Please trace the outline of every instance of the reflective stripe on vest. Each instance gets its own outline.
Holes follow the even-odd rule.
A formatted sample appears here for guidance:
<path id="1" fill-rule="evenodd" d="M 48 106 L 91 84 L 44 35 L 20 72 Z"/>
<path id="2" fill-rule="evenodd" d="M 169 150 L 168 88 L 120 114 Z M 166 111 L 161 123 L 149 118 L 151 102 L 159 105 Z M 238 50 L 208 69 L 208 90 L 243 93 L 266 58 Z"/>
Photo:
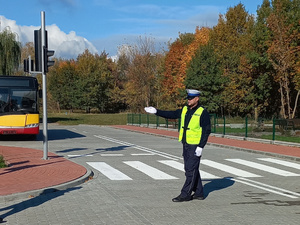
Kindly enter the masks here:
<path id="1" fill-rule="evenodd" d="M 196 145 L 200 143 L 202 133 L 202 129 L 200 126 L 200 118 L 204 109 L 205 108 L 199 107 L 194 113 L 191 118 L 186 131 L 186 142 L 189 144 L 196 144 Z M 183 110 L 182 108 L 181 119 L 181 124 L 179 134 L 179 141 L 181 141 L 183 136 L 185 120 L 185 116 L 187 111 L 187 106 L 184 106 Z"/>

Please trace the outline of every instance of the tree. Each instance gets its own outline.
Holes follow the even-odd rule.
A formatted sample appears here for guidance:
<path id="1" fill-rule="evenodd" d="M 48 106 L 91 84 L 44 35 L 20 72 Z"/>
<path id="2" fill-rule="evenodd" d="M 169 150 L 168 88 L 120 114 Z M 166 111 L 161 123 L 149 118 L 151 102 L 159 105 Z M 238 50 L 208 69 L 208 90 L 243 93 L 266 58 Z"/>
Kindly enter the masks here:
<path id="1" fill-rule="evenodd" d="M 300 91 L 297 81 L 299 74 L 297 70 L 299 59 L 299 54 L 300 50 L 299 43 L 300 36 L 299 31 L 296 27 L 299 26 L 300 17 L 299 15 L 300 1 L 282 0 L 273 0 L 273 10 L 267 20 L 268 27 L 271 33 L 271 37 L 268 43 L 268 50 L 267 52 L 270 60 L 276 72 L 273 75 L 275 80 L 279 85 L 279 90 L 281 98 L 281 109 L 280 113 L 283 118 L 294 118 Z M 298 3 L 296 8 L 291 7 L 293 4 Z M 291 15 L 298 16 L 296 21 Z M 292 21 L 296 22 L 297 24 L 289 23 Z M 297 91 L 294 87 L 298 88 Z"/>
<path id="2" fill-rule="evenodd" d="M 126 103 L 132 111 L 141 112 L 145 106 L 148 106 L 156 103 L 158 99 L 158 91 L 159 89 L 158 78 L 161 72 L 161 60 L 163 60 L 161 53 L 155 52 L 153 39 L 146 37 L 144 38 L 140 37 L 137 45 L 133 46 L 128 46 L 122 57 L 127 60 L 126 64 L 127 64 L 124 72 L 126 77 L 126 80 L 124 85 L 124 89 L 122 92 L 122 96 L 126 99 Z"/>
<path id="3" fill-rule="evenodd" d="M 101 112 L 115 112 L 114 105 L 111 103 L 110 98 L 111 90 L 113 86 L 113 79 L 112 75 L 116 67 L 112 60 L 107 58 L 107 55 L 104 51 L 101 55 L 96 54 L 92 54 L 87 50 L 78 56 L 76 60 L 59 60 L 51 69 L 47 76 L 49 80 L 49 89 L 52 99 L 57 102 L 58 108 L 71 110 L 78 109 L 85 109 L 88 113 L 92 109 L 96 109 Z"/>
<path id="4" fill-rule="evenodd" d="M 48 86 L 50 94 L 53 99 L 56 103 L 58 110 L 62 109 L 73 110 L 78 107 L 78 99 L 80 99 L 81 94 L 78 90 L 79 86 L 77 82 L 79 79 L 79 75 L 76 69 L 76 62 L 73 60 L 68 60 L 66 61 L 58 61 L 47 75 L 48 81 Z"/>
<path id="5" fill-rule="evenodd" d="M 107 55 L 104 51 L 101 55 L 96 54 L 94 55 L 87 50 L 78 56 L 77 60 L 76 69 L 78 72 L 80 77 L 79 78 L 78 83 L 80 83 L 80 91 L 82 94 L 81 100 L 82 100 L 81 106 L 85 107 L 88 111 L 91 108 L 97 108 L 101 112 L 106 112 L 110 103 L 109 100 L 110 89 L 112 88 L 112 69 L 113 69 L 110 65 L 111 60 L 107 59 Z"/>
<path id="6" fill-rule="evenodd" d="M 251 68 L 247 59 L 247 54 L 252 50 L 252 46 L 250 42 L 254 24 L 254 17 L 248 14 L 242 4 L 238 4 L 237 6 L 230 8 L 224 16 L 220 15 L 218 23 L 213 29 L 211 33 L 211 40 L 215 48 L 215 52 L 220 63 L 220 68 L 224 77 L 223 105 L 224 109 L 230 114 L 232 113 L 236 115 L 250 113 L 254 111 L 255 103 L 255 96 L 251 95 L 254 88 L 254 82 L 252 77 Z"/>
<path id="7" fill-rule="evenodd" d="M 219 64 L 212 45 L 210 42 L 209 44 L 199 47 L 188 68 L 185 83 L 186 87 L 188 88 L 201 90 L 200 100 L 201 104 L 205 106 L 209 112 L 213 113 L 213 112 L 217 113 L 221 111 L 222 100 L 221 96 L 223 89 L 223 79 Z"/>
<path id="8" fill-rule="evenodd" d="M 19 66 L 21 55 L 21 46 L 20 42 L 16 41 L 16 35 L 6 28 L 3 32 L 0 32 L 0 74 L 3 75 L 13 75 L 17 70 Z"/>
<path id="9" fill-rule="evenodd" d="M 270 38 L 270 32 L 267 26 L 267 19 L 271 13 L 272 9 L 269 0 L 264 0 L 261 6 L 258 8 L 256 21 L 254 27 L 253 34 L 251 37 L 251 44 L 254 48 L 248 53 L 247 57 L 251 65 L 251 71 L 254 82 L 254 87 L 253 92 L 255 95 L 255 118 L 257 119 L 259 115 L 270 116 L 277 112 L 280 105 L 278 104 L 279 94 L 277 90 L 278 89 L 277 85 L 274 81 L 272 74 L 274 74 L 274 70 L 267 53 L 268 47 L 267 43 Z"/>
<path id="10" fill-rule="evenodd" d="M 182 98 L 185 92 L 186 87 L 185 85 L 186 73 L 188 66 L 190 62 L 194 56 L 198 48 L 203 45 L 207 44 L 209 37 L 209 28 L 203 27 L 202 28 L 196 27 L 195 34 L 190 33 L 180 34 L 178 39 L 169 46 L 169 51 L 167 54 L 165 64 L 165 70 L 163 84 L 166 101 L 171 102 L 170 106 L 166 105 L 166 107 L 171 108 L 176 108 L 184 104 L 185 100 Z"/>

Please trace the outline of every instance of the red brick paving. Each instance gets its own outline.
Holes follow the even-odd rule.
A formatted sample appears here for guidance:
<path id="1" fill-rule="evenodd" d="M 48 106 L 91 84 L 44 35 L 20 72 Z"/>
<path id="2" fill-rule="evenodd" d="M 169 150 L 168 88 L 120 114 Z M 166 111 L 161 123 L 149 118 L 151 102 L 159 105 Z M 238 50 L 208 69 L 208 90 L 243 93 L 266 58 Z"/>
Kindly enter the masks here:
<path id="1" fill-rule="evenodd" d="M 49 159 L 47 160 L 43 160 L 43 151 L 34 149 L 0 146 L 0 155 L 2 155 L 7 163 L 9 163 L 9 167 L 3 168 L 0 169 L 0 196 L 41 189 L 69 182 L 85 175 L 87 171 L 85 167 L 76 164 L 62 157 L 56 155 L 52 153 L 48 153 Z"/>

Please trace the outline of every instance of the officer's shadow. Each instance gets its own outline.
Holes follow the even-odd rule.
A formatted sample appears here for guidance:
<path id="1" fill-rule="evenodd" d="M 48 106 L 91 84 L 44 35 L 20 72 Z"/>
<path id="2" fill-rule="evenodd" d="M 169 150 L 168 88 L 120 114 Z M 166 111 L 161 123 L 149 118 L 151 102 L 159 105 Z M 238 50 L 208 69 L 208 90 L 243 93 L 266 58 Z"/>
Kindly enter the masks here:
<path id="1" fill-rule="evenodd" d="M 5 207 L 0 209 L 0 223 L 4 223 L 7 221 L 3 220 L 8 216 L 18 213 L 29 208 L 36 207 L 50 200 L 61 196 L 68 192 L 82 188 L 80 187 L 73 187 L 75 188 L 70 188 L 66 190 L 58 191 L 50 189 L 47 189 L 44 191 L 38 196 L 15 204 L 10 206 Z M 1 211 L 7 211 L 5 210 L 10 210 L 5 213 L 1 215 Z"/>
<path id="2" fill-rule="evenodd" d="M 211 192 L 216 191 L 227 188 L 231 186 L 236 182 L 230 178 L 233 178 L 231 177 L 223 177 L 225 178 L 218 179 L 214 179 L 204 185 L 204 195 L 205 199 Z"/>

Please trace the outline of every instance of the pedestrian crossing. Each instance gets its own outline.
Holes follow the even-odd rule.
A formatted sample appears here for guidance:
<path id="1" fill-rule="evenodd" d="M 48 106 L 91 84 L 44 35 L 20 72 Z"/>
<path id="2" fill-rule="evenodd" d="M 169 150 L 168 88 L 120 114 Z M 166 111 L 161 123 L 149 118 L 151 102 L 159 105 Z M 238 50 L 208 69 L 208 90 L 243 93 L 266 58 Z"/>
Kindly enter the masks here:
<path id="1" fill-rule="evenodd" d="M 134 168 L 156 180 L 162 180 L 177 179 L 179 179 L 175 177 L 168 174 L 157 169 L 142 162 L 138 161 L 125 161 L 127 162 L 123 162 L 133 168 Z"/>
<path id="2" fill-rule="evenodd" d="M 272 158 L 256 158 L 259 162 L 241 159 L 225 159 L 224 162 L 219 162 L 207 159 L 201 160 L 200 172 L 202 179 L 218 179 L 223 177 L 250 178 L 257 178 L 267 176 L 267 174 L 271 174 L 283 177 L 296 177 L 300 176 L 300 164 Z M 126 165 L 155 180 L 168 180 L 179 179 L 179 178 L 169 174 L 165 171 L 163 171 L 140 161 L 122 161 L 123 165 L 124 171 L 128 171 Z M 134 178 L 114 167 L 105 162 L 87 162 L 87 164 L 98 171 L 110 180 L 133 180 Z M 184 172 L 184 163 L 177 160 L 159 160 L 157 161 L 160 165 L 162 164 L 170 168 Z M 213 167 L 213 171 L 218 171 L 217 174 L 213 174 L 206 171 Z M 250 172 L 245 170 L 245 168 L 250 167 L 252 171 Z M 274 167 L 279 165 L 285 167 L 284 169 Z M 272 166 L 263 164 L 264 162 L 271 163 Z M 236 167 L 241 165 L 243 169 Z M 202 168 L 204 164 L 205 168 L 203 170 Z M 222 177 L 218 174 L 224 175 Z M 232 165 L 228 165 L 229 162 Z"/>
<path id="3" fill-rule="evenodd" d="M 252 178 L 259 178 L 271 175 L 279 176 L 284 178 L 289 177 L 297 177 L 298 180 L 300 175 L 300 164 L 279 159 L 269 158 L 257 158 L 252 160 L 236 159 L 225 159 L 218 162 L 213 160 L 205 159 L 201 160 L 200 169 L 201 178 L 204 180 L 226 179 L 275 194 L 294 199 L 300 198 L 300 193 L 267 184 L 251 179 Z M 87 164 L 98 171 L 109 180 L 114 181 L 130 181 L 142 179 L 136 173 L 128 175 L 129 171 L 135 170 L 142 175 L 146 175 L 145 177 L 155 180 L 173 180 L 180 179 L 174 175 L 176 173 L 172 170 L 184 172 L 184 166 L 183 162 L 176 159 L 168 159 L 166 160 L 162 160 L 152 161 L 147 163 L 139 161 L 124 161 L 116 166 L 112 166 L 107 162 L 87 162 Z M 245 168 L 251 168 L 251 172 L 245 170 Z M 154 167 L 153 164 L 157 165 L 159 169 Z M 275 167 L 280 165 L 280 168 Z M 243 168 L 236 168 L 240 166 Z M 122 173 L 121 170 L 125 170 Z"/>
<path id="4" fill-rule="evenodd" d="M 248 160 L 238 159 L 226 159 L 226 160 L 237 163 L 243 165 L 258 169 L 264 171 L 279 175 L 284 176 L 299 176 L 299 174 L 296 174 L 285 170 L 279 169 L 269 166 L 254 162 L 246 161 Z"/>
<path id="5" fill-rule="evenodd" d="M 120 171 L 116 169 L 104 162 L 87 162 L 88 166 L 89 165 L 100 172 L 111 180 L 132 180 L 131 178 Z"/>

